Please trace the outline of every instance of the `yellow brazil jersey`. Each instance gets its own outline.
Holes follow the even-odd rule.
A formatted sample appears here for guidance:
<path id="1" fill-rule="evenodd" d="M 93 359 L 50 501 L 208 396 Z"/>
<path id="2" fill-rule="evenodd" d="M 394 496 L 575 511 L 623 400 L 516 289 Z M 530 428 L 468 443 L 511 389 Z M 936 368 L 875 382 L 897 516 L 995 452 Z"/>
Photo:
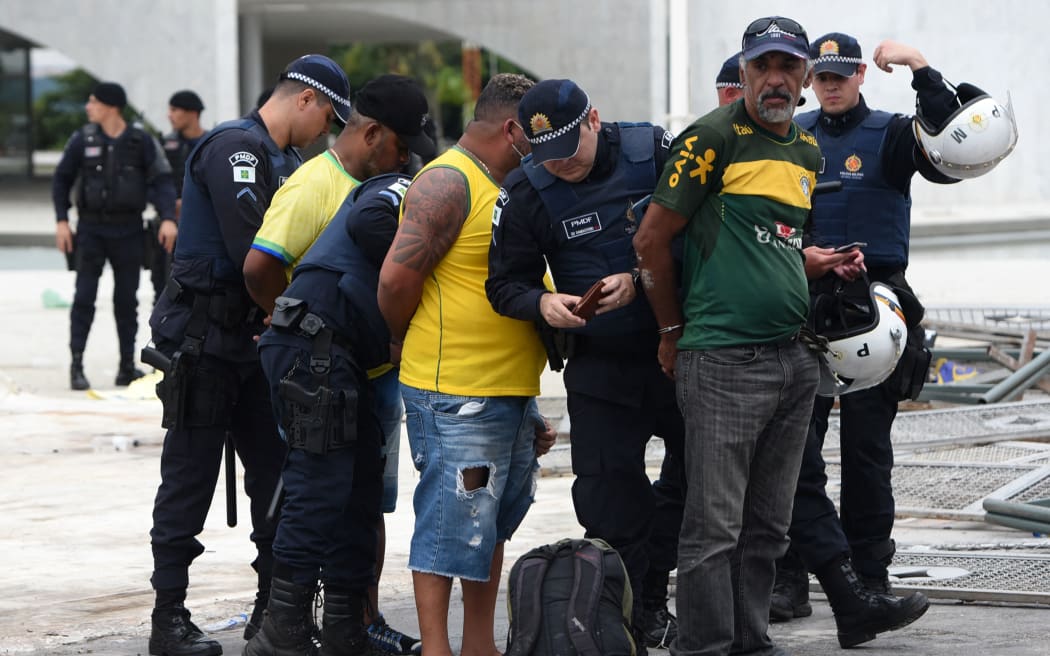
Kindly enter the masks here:
<path id="1" fill-rule="evenodd" d="M 484 287 L 488 274 L 488 250 L 491 242 L 492 214 L 500 188 L 474 159 L 454 146 L 424 168 L 447 167 L 463 173 L 468 189 L 468 215 L 455 242 L 424 283 L 422 298 L 409 326 L 402 353 L 400 380 L 409 386 L 447 394 L 471 396 L 535 396 L 539 394 L 539 376 L 545 363 L 545 352 L 533 323 L 497 315 L 489 303 Z"/>
<path id="2" fill-rule="evenodd" d="M 286 278 L 290 283 L 295 266 L 327 226 L 347 196 L 360 182 L 349 175 L 329 150 L 307 161 L 285 182 L 275 194 L 264 216 L 263 223 L 254 238 L 252 248 L 268 253 L 284 263 Z"/>

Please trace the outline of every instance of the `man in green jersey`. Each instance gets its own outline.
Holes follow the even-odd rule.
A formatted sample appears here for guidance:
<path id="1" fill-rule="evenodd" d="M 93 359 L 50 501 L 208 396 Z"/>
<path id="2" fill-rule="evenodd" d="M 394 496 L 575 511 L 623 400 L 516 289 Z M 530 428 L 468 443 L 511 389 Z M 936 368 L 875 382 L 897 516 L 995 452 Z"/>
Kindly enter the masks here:
<path id="1" fill-rule="evenodd" d="M 673 656 L 742 653 L 783 654 L 768 638 L 768 609 L 776 559 L 785 552 L 793 492 L 818 379 L 817 357 L 798 336 L 808 313 L 808 292 L 801 250 L 803 228 L 821 156 L 815 140 L 791 121 L 810 68 L 806 31 L 791 18 L 769 17 L 755 20 L 744 33 L 740 66 L 744 101 L 723 106 L 693 122 L 672 144 L 672 152 L 634 241 L 645 290 L 660 326 L 659 363 L 667 375 L 675 377 L 686 427 L 685 468 L 687 495 L 679 549 L 677 599 L 679 634 L 670 651 Z M 680 299 L 671 257 L 671 239 L 686 229 Z"/>

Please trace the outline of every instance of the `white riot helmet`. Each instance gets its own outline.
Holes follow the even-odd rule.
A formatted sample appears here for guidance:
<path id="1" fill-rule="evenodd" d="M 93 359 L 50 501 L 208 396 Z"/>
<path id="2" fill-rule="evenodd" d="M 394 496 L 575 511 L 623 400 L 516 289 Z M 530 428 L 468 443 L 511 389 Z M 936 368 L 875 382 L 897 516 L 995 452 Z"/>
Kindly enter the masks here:
<path id="1" fill-rule="evenodd" d="M 908 332 L 903 311 L 896 295 L 887 285 L 877 282 L 869 285 L 867 296 L 827 295 L 817 301 L 812 310 L 814 331 L 827 340 L 827 351 L 821 355 L 821 373 L 817 394 L 823 396 L 835 396 L 872 387 L 882 382 L 893 372 L 904 349 Z"/>
<path id="2" fill-rule="evenodd" d="M 968 83 L 963 83 L 955 87 L 959 108 L 940 126 L 931 125 L 923 116 L 919 107 L 913 122 L 916 139 L 926 157 L 936 169 L 945 175 L 957 179 L 975 178 L 989 172 L 1012 152 L 1017 141 L 1018 133 L 1012 106 L 1009 99 L 1005 107 L 982 90 Z"/>

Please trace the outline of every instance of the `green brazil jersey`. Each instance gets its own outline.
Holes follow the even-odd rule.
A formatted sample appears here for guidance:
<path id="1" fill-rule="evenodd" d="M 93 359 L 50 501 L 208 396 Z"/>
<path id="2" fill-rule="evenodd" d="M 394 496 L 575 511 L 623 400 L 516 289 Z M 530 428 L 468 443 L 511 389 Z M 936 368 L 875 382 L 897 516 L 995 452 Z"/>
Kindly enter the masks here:
<path id="1" fill-rule="evenodd" d="M 811 206 L 811 196 L 821 158 L 815 138 L 793 123 L 786 138 L 765 130 L 749 118 L 742 100 L 717 109 L 693 122 L 672 144 L 670 156 L 652 200 L 688 218 L 683 258 L 682 286 L 685 291 L 683 306 L 686 325 L 677 347 L 684 350 L 700 350 L 770 342 L 795 334 L 806 320 L 809 298 L 801 251 L 803 227 Z"/>

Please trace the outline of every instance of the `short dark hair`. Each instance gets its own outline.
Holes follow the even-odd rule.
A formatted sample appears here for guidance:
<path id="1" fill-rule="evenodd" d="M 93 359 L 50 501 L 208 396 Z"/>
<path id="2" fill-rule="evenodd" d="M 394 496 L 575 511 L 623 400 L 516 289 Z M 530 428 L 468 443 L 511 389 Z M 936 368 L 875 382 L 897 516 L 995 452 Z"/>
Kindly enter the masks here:
<path id="1" fill-rule="evenodd" d="M 293 95 L 297 95 L 306 89 L 313 89 L 313 87 L 306 83 L 295 79 L 280 79 L 271 90 L 271 95 L 275 95 L 278 97 L 284 97 Z"/>
<path id="2" fill-rule="evenodd" d="M 474 113 L 474 120 L 484 121 L 501 120 L 507 116 L 516 116 L 518 103 L 528 90 L 534 86 L 535 82 L 522 74 L 501 73 L 493 76 L 486 85 L 476 101 Z"/>

